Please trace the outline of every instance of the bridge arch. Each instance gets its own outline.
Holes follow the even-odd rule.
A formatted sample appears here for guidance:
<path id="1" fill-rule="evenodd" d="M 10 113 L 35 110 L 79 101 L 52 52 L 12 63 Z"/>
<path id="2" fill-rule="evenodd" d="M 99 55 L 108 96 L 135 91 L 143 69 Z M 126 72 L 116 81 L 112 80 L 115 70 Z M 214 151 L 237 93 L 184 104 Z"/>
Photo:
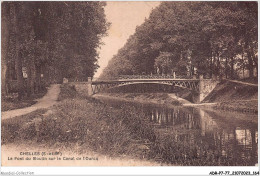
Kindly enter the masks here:
<path id="1" fill-rule="evenodd" d="M 170 83 L 158 82 L 128 82 L 125 84 L 120 84 L 115 87 L 119 87 L 131 85 L 146 84 L 152 84 L 167 85 L 171 86 L 174 84 Z"/>
<path id="2" fill-rule="evenodd" d="M 188 83 L 181 81 L 140 81 L 136 82 L 123 81 L 119 82 L 113 82 L 109 83 L 101 82 L 98 84 L 93 84 L 92 86 L 92 90 L 93 94 L 95 94 L 104 91 L 102 90 L 107 90 L 111 89 L 116 88 L 127 86 L 135 85 L 148 84 L 154 85 L 155 84 L 164 86 L 164 85 L 172 87 L 178 87 L 186 89 L 198 91 L 198 82 L 191 82 L 193 83 L 186 82 Z"/>
<path id="3" fill-rule="evenodd" d="M 160 91 L 172 90 L 170 89 L 174 86 L 173 85 L 172 83 L 168 83 L 152 82 L 125 82 L 127 83 L 123 83 L 114 85 L 110 85 L 103 89 L 104 91 L 111 90 L 119 88 L 123 88 L 118 90 L 120 90 L 124 92 L 126 91 L 127 93 L 128 91 L 132 92 L 132 90 L 136 90 L 134 92 L 144 91 L 151 92 L 151 90 L 159 91 L 162 90 Z M 99 93 L 99 91 L 102 92 L 102 89 L 97 92 L 94 92 L 95 91 L 99 88 L 95 87 L 92 93 Z M 147 86 L 142 86 L 142 85 L 146 85 Z M 136 86 L 138 87 L 135 87 Z"/>

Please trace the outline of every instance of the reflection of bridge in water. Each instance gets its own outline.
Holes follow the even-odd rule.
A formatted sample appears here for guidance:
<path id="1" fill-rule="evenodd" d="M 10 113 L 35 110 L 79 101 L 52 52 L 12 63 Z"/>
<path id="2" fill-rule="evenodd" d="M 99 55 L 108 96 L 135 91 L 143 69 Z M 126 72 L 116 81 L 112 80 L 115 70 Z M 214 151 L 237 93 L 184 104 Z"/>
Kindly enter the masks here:
<path id="1" fill-rule="evenodd" d="M 199 79 L 196 78 L 186 77 L 170 76 L 152 75 L 125 75 L 109 80 L 97 80 L 93 81 L 89 76 L 88 81 L 88 94 L 91 95 L 101 92 L 105 90 L 117 87 L 125 86 L 130 85 L 135 85 L 154 84 L 165 85 L 175 87 L 179 87 L 191 90 L 198 93 L 199 94 L 198 98 L 198 102 L 202 101 L 215 87 L 218 82 L 218 81 L 211 79 L 203 79 L 203 75 L 202 77 L 201 75 Z"/>
<path id="2" fill-rule="evenodd" d="M 158 159 L 158 161 L 166 160 L 173 163 L 183 163 L 183 165 L 190 165 L 192 162 L 193 165 L 217 165 L 226 166 L 230 165 L 243 166 L 241 165 L 254 166 L 258 161 L 258 136 L 257 115 L 253 115 L 238 113 L 227 112 L 205 111 L 197 108 L 180 106 L 172 107 L 168 107 L 150 104 L 126 102 L 122 100 L 116 100 L 102 97 L 101 101 L 111 106 L 118 108 L 127 107 L 136 107 L 130 110 L 140 113 L 142 117 L 144 117 L 146 122 L 153 128 L 155 133 L 158 133 L 159 138 L 156 144 L 162 147 L 163 154 Z"/>

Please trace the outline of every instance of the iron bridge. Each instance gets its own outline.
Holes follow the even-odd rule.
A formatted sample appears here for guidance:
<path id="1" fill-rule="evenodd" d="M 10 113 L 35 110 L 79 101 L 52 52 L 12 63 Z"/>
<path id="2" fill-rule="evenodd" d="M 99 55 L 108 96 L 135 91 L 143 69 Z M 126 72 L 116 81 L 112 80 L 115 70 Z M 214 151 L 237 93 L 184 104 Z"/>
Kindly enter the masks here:
<path id="1" fill-rule="evenodd" d="M 167 76 L 154 76 L 147 75 L 149 76 L 139 75 L 131 75 L 127 76 L 119 76 L 118 78 L 111 80 L 100 80 L 92 81 L 91 78 L 87 81 L 91 86 L 89 90 L 88 90 L 90 94 L 90 90 L 92 95 L 102 91 L 103 90 L 118 87 L 129 85 L 144 84 L 155 84 L 166 85 L 184 88 L 198 92 L 199 92 L 200 87 L 199 82 L 200 84 L 200 79 L 192 78 L 179 77 Z"/>

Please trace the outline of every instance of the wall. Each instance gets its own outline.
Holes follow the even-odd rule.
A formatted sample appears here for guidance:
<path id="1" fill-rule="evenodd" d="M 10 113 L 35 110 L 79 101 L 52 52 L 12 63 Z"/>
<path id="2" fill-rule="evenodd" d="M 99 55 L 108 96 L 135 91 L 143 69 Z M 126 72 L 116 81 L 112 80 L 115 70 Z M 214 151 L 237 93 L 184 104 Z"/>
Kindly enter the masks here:
<path id="1" fill-rule="evenodd" d="M 216 86 L 219 82 L 219 81 L 212 79 L 201 79 L 199 85 L 200 94 L 199 95 L 199 102 L 203 101 L 206 96 L 207 98 L 207 94 L 208 96 L 209 94 Z"/>

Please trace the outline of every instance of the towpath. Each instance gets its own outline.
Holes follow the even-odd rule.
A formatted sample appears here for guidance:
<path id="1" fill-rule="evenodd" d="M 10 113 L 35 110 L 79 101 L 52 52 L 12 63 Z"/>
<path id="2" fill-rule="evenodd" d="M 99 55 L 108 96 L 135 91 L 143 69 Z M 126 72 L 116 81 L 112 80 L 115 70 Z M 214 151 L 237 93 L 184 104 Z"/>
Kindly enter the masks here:
<path id="1" fill-rule="evenodd" d="M 249 83 L 241 81 L 234 80 L 226 79 L 228 81 L 241 84 L 252 86 L 258 86 L 258 84 Z"/>
<path id="2" fill-rule="evenodd" d="M 37 103 L 29 107 L 18 109 L 7 111 L 1 112 L 1 116 L 2 120 L 10 118 L 27 114 L 32 112 L 38 109 L 47 108 L 54 105 L 57 102 L 58 96 L 60 92 L 60 85 L 58 84 L 54 84 L 49 87 L 47 92 L 45 96 L 40 99 L 39 99 Z"/>

